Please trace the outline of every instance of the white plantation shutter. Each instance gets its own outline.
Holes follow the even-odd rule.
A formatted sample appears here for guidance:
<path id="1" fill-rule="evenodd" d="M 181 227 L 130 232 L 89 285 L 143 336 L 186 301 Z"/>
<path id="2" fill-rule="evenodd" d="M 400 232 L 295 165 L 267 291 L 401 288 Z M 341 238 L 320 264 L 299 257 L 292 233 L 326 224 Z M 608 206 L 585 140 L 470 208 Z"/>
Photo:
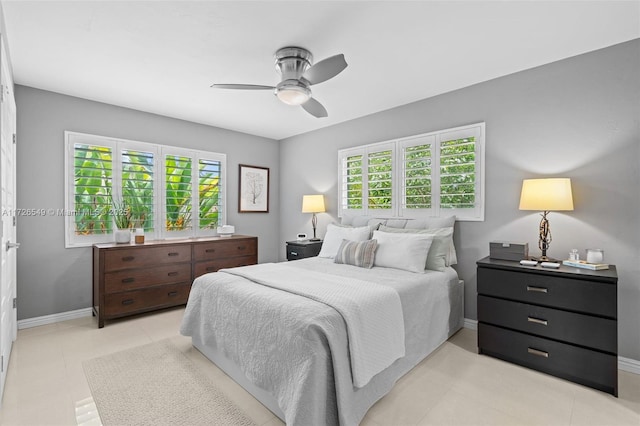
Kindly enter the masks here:
<path id="1" fill-rule="evenodd" d="M 198 164 L 198 227 L 200 235 L 212 234 L 217 231 L 217 225 L 226 224 L 225 213 L 225 202 L 226 198 L 225 189 L 226 185 L 224 172 L 225 156 L 221 155 L 206 154 L 201 154 L 196 157 Z"/>
<path id="2" fill-rule="evenodd" d="M 122 198 L 131 206 L 132 212 L 138 219 L 134 226 L 144 228 L 146 233 L 150 233 L 154 231 L 155 225 L 155 216 L 156 204 L 155 200 L 156 184 L 155 168 L 156 154 L 147 150 L 137 150 L 133 149 L 122 149 L 121 154 L 121 163 L 122 183 L 121 190 Z"/>
<path id="3" fill-rule="evenodd" d="M 483 218 L 483 189 L 482 185 L 483 179 L 481 142 L 482 130 L 479 126 L 475 126 L 439 134 L 439 193 L 441 215 L 454 215 L 461 218 Z"/>
<path id="4" fill-rule="evenodd" d="M 364 214 L 381 217 L 434 217 L 455 215 L 458 220 L 484 220 L 484 123 L 471 125 L 347 149 L 339 151 L 339 193 L 340 201 L 339 216 Z"/>
<path id="5" fill-rule="evenodd" d="M 395 147 L 393 143 L 386 142 L 381 144 L 373 144 L 363 148 L 348 149 L 339 151 L 339 215 L 365 215 L 388 216 L 393 215 L 394 203 L 392 199 L 394 191 L 393 164 L 395 160 Z"/>
<path id="6" fill-rule="evenodd" d="M 436 142 L 435 136 L 428 136 L 426 137 L 419 137 L 401 140 L 399 144 L 402 154 L 402 165 L 400 178 L 402 189 L 402 202 L 401 204 L 402 216 L 409 216 L 419 211 L 421 214 L 431 216 L 433 209 L 433 196 L 432 191 L 434 150 Z"/>

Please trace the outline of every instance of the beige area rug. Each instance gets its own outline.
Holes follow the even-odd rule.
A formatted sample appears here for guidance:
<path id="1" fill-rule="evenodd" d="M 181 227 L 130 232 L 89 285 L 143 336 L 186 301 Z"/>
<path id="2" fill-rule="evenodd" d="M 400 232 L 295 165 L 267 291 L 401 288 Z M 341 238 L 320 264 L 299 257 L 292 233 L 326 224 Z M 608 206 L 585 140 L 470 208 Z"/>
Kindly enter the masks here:
<path id="1" fill-rule="evenodd" d="M 112 425 L 216 425 L 243 426 L 255 425 L 251 418 L 238 407 L 175 346 L 168 339 L 108 355 L 83 362 L 86 377 L 103 424 L 107 426 Z"/>

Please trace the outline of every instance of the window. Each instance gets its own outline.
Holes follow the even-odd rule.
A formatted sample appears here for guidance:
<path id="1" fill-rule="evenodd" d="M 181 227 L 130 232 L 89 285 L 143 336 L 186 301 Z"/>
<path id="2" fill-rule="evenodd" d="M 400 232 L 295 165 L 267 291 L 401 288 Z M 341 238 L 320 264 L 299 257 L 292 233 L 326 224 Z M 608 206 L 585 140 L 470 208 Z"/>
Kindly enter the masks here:
<path id="1" fill-rule="evenodd" d="M 225 181 L 226 155 L 110 138 L 70 132 L 65 132 L 66 156 L 66 202 L 64 213 L 66 220 L 66 247 L 84 246 L 113 240 L 114 227 L 112 214 L 114 203 L 125 202 L 137 227 L 143 227 L 149 239 L 212 235 L 219 224 L 225 224 Z M 194 207 L 198 213 L 193 214 Z"/>
<path id="2" fill-rule="evenodd" d="M 339 151 L 339 216 L 361 214 L 383 217 L 456 216 L 458 220 L 484 220 L 484 122 L 472 125 L 352 148 Z"/>

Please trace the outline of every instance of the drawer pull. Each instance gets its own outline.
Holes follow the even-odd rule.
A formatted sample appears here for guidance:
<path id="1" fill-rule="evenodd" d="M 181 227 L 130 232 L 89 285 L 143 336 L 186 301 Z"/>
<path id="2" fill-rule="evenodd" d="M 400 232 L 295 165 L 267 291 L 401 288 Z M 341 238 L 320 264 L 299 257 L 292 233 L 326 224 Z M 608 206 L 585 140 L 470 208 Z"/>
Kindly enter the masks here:
<path id="1" fill-rule="evenodd" d="M 127 278 L 125 278 L 120 281 L 123 283 L 131 283 L 135 281 L 135 278 L 131 277 Z"/>
<path id="2" fill-rule="evenodd" d="M 126 299 L 121 302 L 123 306 L 124 305 L 130 305 L 134 303 L 134 299 Z"/>
<path id="3" fill-rule="evenodd" d="M 176 252 L 171 252 L 167 254 L 169 255 L 167 256 L 177 256 L 180 254 Z"/>
<path id="4" fill-rule="evenodd" d="M 294 251 L 290 252 L 291 255 L 296 256 L 299 254 L 296 252 L 292 252 Z"/>
<path id="5" fill-rule="evenodd" d="M 177 272 L 173 271 L 175 272 L 170 272 L 166 275 L 171 276 L 177 276 L 178 274 L 178 272 Z"/>
<path id="6" fill-rule="evenodd" d="M 217 268 L 214 266 L 210 266 L 205 269 L 210 272 L 213 271 L 213 272 L 217 271 Z"/>
<path id="7" fill-rule="evenodd" d="M 533 317 L 528 317 L 527 320 L 529 322 L 538 324 L 546 326 L 548 325 L 548 321 L 546 320 L 540 319 Z"/>
<path id="8" fill-rule="evenodd" d="M 238 246 L 237 249 L 240 250 L 245 250 L 246 248 L 246 246 Z"/>
<path id="9" fill-rule="evenodd" d="M 549 357 L 549 353 L 544 351 L 539 350 L 532 348 L 529 347 L 527 351 L 530 354 L 542 357 L 547 358 Z"/>
<path id="10" fill-rule="evenodd" d="M 548 293 L 548 289 L 543 287 L 529 286 L 526 287 L 527 291 L 531 292 Z"/>
<path id="11" fill-rule="evenodd" d="M 214 253 L 215 251 L 215 249 L 213 248 L 209 249 L 206 249 L 205 252 L 208 253 Z"/>
<path id="12" fill-rule="evenodd" d="M 168 293 L 169 298 L 170 297 L 173 297 L 177 295 L 179 293 L 176 291 L 172 291 Z"/>
<path id="13" fill-rule="evenodd" d="M 125 261 L 126 262 L 134 260 L 135 257 L 133 256 L 124 256 L 126 257 L 122 257 L 122 261 Z"/>

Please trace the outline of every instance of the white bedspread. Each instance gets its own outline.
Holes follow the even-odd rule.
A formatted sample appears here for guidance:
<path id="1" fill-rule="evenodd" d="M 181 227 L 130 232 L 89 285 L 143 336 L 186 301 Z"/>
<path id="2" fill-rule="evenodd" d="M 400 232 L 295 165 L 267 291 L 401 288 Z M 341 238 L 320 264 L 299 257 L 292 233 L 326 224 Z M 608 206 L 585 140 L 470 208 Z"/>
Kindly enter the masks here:
<path id="1" fill-rule="evenodd" d="M 303 274 L 305 270 L 361 280 L 394 289 L 400 297 L 404 320 L 405 355 L 377 374 L 363 388 L 354 387 L 351 368 L 347 327 L 340 313 L 326 304 L 302 296 L 255 283 L 247 278 L 227 273 L 214 273 L 201 276 L 194 281 L 181 327 L 181 333 L 192 337 L 201 347 L 216 348 L 217 352 L 238 367 L 244 377 L 256 387 L 272 395 L 287 424 L 293 426 L 358 425 L 369 408 L 392 388 L 396 380 L 412 368 L 429 353 L 446 340 L 452 330 L 458 328 L 459 314 L 452 323 L 452 309 L 459 313 L 462 306 L 452 303 L 459 298 L 457 274 L 451 267 L 443 272 L 429 271 L 423 275 L 389 268 L 374 267 L 369 269 L 334 263 L 332 259 L 313 257 L 282 264 L 294 274 Z"/>
<path id="2" fill-rule="evenodd" d="M 221 270 L 219 272 L 243 277 L 257 283 L 303 296 L 328 305 L 337 310 L 345 320 L 347 330 L 353 385 L 359 389 L 365 385 L 377 374 L 405 355 L 404 332 L 404 321 L 400 297 L 395 289 L 371 282 L 343 276 L 327 274 L 304 269 L 288 267 L 282 264 L 267 263 Z"/>

